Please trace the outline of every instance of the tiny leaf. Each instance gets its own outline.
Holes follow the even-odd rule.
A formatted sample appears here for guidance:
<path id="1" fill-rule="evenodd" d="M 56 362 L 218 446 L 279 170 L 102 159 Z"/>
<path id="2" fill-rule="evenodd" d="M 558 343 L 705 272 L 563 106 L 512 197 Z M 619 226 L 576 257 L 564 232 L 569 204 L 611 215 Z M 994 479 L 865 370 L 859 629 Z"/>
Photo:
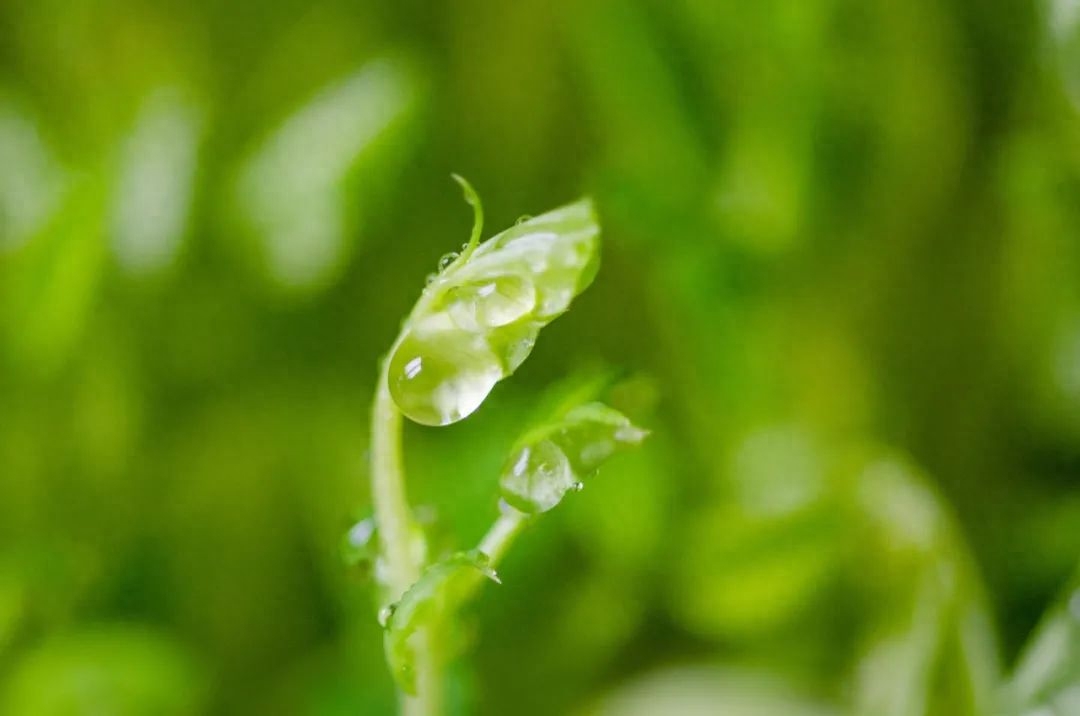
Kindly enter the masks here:
<path id="1" fill-rule="evenodd" d="M 581 489 L 583 480 L 598 469 L 601 464 L 622 448 L 640 443 L 648 433 L 635 426 L 621 413 L 601 403 L 590 403 L 573 408 L 556 421 L 533 430 L 520 441 L 503 470 L 501 481 L 502 497 L 511 506 L 527 514 L 545 512 L 556 506 L 567 492 Z"/>
<path id="2" fill-rule="evenodd" d="M 479 550 L 457 553 L 428 567 L 418 581 L 409 588 L 398 602 L 385 610 L 381 619 L 386 629 L 385 642 L 386 656 L 392 672 L 402 690 L 413 695 L 416 689 L 415 650 L 411 640 L 418 630 L 430 623 L 446 610 L 453 610 L 461 599 L 474 570 L 499 584 L 499 578 L 491 566 L 488 556 Z"/>

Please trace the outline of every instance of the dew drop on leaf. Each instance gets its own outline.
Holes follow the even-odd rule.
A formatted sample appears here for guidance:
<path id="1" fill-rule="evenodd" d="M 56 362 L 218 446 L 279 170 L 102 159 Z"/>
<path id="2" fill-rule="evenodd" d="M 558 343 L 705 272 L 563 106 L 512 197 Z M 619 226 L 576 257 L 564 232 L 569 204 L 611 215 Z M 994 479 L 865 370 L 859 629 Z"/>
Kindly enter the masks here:
<path id="1" fill-rule="evenodd" d="M 459 421 L 475 411 L 504 374 L 501 362 L 481 336 L 457 330 L 415 331 L 409 332 L 396 348 L 390 361 L 388 378 L 391 394 L 400 411 L 413 421 L 430 426 L 443 426 Z"/>
<path id="2" fill-rule="evenodd" d="M 394 614 L 395 608 L 393 604 L 383 606 L 379 611 L 377 618 L 379 625 L 384 628 L 387 628 L 390 620 Z"/>
<path id="3" fill-rule="evenodd" d="M 504 326 L 515 322 L 532 312 L 536 304 L 536 289 L 528 279 L 518 276 L 506 275 L 453 287 L 447 292 L 446 309 L 457 326 L 463 330 L 473 331 Z"/>
<path id="4" fill-rule="evenodd" d="M 504 474 L 502 482 L 504 497 L 511 505 L 527 513 L 544 512 L 551 509 L 561 501 L 566 492 L 573 490 L 578 482 L 572 470 L 570 462 L 563 450 L 549 439 L 521 447 L 511 461 L 509 471 Z"/>
<path id="5" fill-rule="evenodd" d="M 582 479 L 594 474 L 604 462 L 621 449 L 640 443 L 648 433 L 636 427 L 621 413 L 599 403 L 591 403 L 575 407 L 554 422 L 532 431 L 511 456 L 500 479 L 502 497 L 510 506 L 528 514 L 548 511 L 558 504 L 568 492 L 581 490 L 584 486 Z"/>
<path id="6" fill-rule="evenodd" d="M 439 259 L 438 266 L 439 271 L 443 271 L 453 263 L 460 255 L 456 252 L 450 252 L 445 254 Z"/>

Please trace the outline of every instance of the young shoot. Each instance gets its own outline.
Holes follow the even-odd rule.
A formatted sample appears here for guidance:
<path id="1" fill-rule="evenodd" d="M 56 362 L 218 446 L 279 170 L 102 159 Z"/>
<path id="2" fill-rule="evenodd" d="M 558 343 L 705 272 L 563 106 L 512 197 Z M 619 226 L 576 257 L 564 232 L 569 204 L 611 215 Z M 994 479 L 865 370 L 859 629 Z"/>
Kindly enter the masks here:
<path id="1" fill-rule="evenodd" d="M 343 541 L 343 554 L 352 565 L 370 558 L 378 592 L 379 620 L 384 627 L 386 659 L 401 693 L 402 714 L 430 716 L 442 713 L 442 668 L 446 659 L 446 629 L 459 609 L 486 579 L 499 582 L 494 568 L 519 533 L 534 517 L 555 507 L 568 492 L 575 491 L 617 450 L 640 443 L 646 434 L 618 412 L 588 397 L 563 407 L 543 423 L 527 431 L 509 456 L 501 478 L 500 514 L 477 548 L 434 560 L 406 494 L 401 443 L 403 416 L 425 426 L 446 426 L 465 419 L 479 408 L 496 384 L 514 373 L 529 355 L 542 328 L 564 312 L 594 278 L 599 266 L 599 228 L 591 202 L 587 198 L 521 222 L 481 243 L 483 215 L 480 200 L 468 182 L 455 176 L 475 214 L 471 237 L 459 255 L 448 255 L 424 288 L 381 366 L 372 413 L 372 489 L 374 517 L 353 527 Z"/>

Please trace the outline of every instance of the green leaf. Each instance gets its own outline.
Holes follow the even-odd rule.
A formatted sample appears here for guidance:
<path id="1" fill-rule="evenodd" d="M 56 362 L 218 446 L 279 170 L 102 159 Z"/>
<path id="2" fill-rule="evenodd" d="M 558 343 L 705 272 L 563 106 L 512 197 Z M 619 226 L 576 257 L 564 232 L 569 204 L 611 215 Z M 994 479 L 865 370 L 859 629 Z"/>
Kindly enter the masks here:
<path id="1" fill-rule="evenodd" d="M 567 310 L 572 300 L 590 284 L 599 266 L 599 229 L 590 200 L 585 199 L 522 222 L 479 245 L 467 244 L 465 251 L 431 280 L 415 307 L 391 353 L 388 369 L 389 388 L 398 407 L 407 417 L 421 424 L 443 426 L 462 420 L 478 408 L 496 384 L 513 373 L 530 354 L 540 329 Z M 475 239 L 483 216 L 477 198 L 465 182 L 466 198 L 476 209 Z"/>
<path id="2" fill-rule="evenodd" d="M 415 649 L 412 639 L 425 625 L 433 623 L 440 615 L 455 608 L 461 601 L 475 570 L 498 584 L 499 580 L 487 555 L 478 550 L 457 553 L 428 567 L 418 581 L 409 588 L 397 603 L 385 609 L 381 617 L 386 628 L 385 648 L 388 664 L 401 689 L 411 694 L 416 692 Z"/>
<path id="3" fill-rule="evenodd" d="M 621 413 L 600 403 L 589 403 L 572 409 L 560 419 L 532 431 L 521 440 L 504 468 L 501 479 L 502 496 L 507 503 L 526 514 L 545 512 L 556 506 L 569 491 L 581 489 L 582 480 L 598 469 L 601 464 L 622 448 L 640 443 L 648 433 L 635 426 Z"/>
<path id="4" fill-rule="evenodd" d="M 406 63 L 388 57 L 372 60 L 341 79 L 322 88 L 310 101 L 284 120 L 240 166 L 235 182 L 234 197 L 242 231 L 251 238 L 260 262 L 273 279 L 287 289 L 314 289 L 327 285 L 340 273 L 354 248 L 352 242 L 377 208 L 381 186 L 414 147 L 412 123 L 423 100 L 422 81 Z"/>
<path id="5" fill-rule="evenodd" d="M 867 641 L 859 656 L 853 688 L 855 714 L 870 716 L 923 716 L 929 714 L 976 716 L 992 713 L 991 704 L 1000 680 L 996 639 L 978 575 L 959 530 L 945 503 L 918 469 L 901 458 L 885 453 L 870 456 L 855 474 L 858 505 L 867 528 L 859 540 L 868 562 L 865 579 L 877 604 Z"/>

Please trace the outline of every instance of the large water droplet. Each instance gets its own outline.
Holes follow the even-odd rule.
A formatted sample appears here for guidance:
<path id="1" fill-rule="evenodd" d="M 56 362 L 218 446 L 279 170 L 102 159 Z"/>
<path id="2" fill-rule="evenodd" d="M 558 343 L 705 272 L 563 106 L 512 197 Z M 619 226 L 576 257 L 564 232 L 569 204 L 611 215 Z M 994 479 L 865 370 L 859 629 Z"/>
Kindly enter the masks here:
<path id="1" fill-rule="evenodd" d="M 532 283 L 520 276 L 506 275 L 454 287 L 447 292 L 446 309 L 456 325 L 465 330 L 472 331 L 503 326 L 517 321 L 531 312 L 536 304 L 536 290 Z"/>
<path id="2" fill-rule="evenodd" d="M 501 362 L 481 336 L 454 329 L 427 331 L 411 331 L 400 343 L 392 356 L 389 367 L 389 386 L 393 399 L 402 413 L 414 421 L 425 425 L 442 426 L 459 421 L 476 410 L 504 374 Z"/>
<path id="3" fill-rule="evenodd" d="M 557 505 L 568 491 L 573 490 L 578 482 L 565 453 L 551 441 L 545 440 L 522 447 L 511 463 L 509 472 L 503 476 L 501 483 L 505 499 L 513 506 L 527 513 L 544 512 Z"/>

